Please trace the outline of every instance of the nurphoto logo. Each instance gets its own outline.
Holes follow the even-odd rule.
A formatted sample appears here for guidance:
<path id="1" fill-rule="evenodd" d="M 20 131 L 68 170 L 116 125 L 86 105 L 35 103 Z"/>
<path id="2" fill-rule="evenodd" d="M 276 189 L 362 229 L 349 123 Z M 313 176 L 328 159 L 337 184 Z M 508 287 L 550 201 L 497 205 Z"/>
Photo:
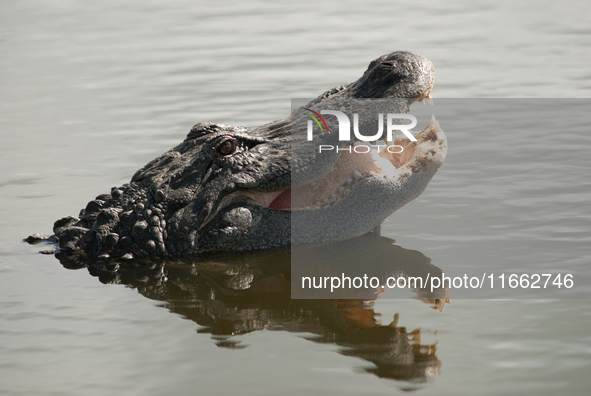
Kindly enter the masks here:
<path id="1" fill-rule="evenodd" d="M 379 144 L 357 144 L 353 146 L 353 151 L 361 153 L 365 153 L 370 151 L 372 147 L 376 147 L 379 153 L 384 148 L 391 153 L 399 153 L 403 151 L 403 147 L 399 145 L 387 144 L 382 140 L 384 132 L 384 113 L 378 113 L 378 131 L 373 135 L 363 135 L 359 130 L 359 118 L 358 113 L 353 113 L 353 130 L 356 140 L 363 142 L 376 142 Z M 351 141 L 351 123 L 349 118 L 345 113 L 335 110 L 321 110 L 320 113 L 310 109 L 303 108 L 313 114 L 304 114 L 312 119 L 308 120 L 307 129 L 307 140 L 312 142 L 313 138 L 314 121 L 318 126 L 321 132 L 325 132 L 330 134 L 326 121 L 322 115 L 331 115 L 336 116 L 339 126 L 339 141 Z M 393 132 L 397 130 L 401 132 L 412 141 L 418 141 L 409 131 L 417 125 L 417 121 L 416 117 L 410 114 L 398 114 L 388 113 L 386 119 L 386 142 L 393 142 Z M 319 145 L 319 152 L 332 150 L 341 151 L 345 150 L 350 151 L 350 148 L 341 148 L 330 145 Z M 412 121 L 408 124 L 394 124 L 394 120 L 403 119 Z"/>

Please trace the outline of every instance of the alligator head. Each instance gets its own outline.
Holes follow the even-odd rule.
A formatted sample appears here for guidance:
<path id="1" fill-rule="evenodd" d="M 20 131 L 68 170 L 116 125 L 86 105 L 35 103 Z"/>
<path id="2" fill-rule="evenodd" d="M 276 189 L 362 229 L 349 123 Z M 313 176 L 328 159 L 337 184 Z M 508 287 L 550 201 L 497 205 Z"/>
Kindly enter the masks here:
<path id="1" fill-rule="evenodd" d="M 65 217 L 55 222 L 54 231 L 62 251 L 87 253 L 101 258 L 116 257 L 181 255 L 214 251 L 243 251 L 288 246 L 292 243 L 314 243 L 345 239 L 368 233 L 393 212 L 420 194 L 445 159 L 447 145 L 445 136 L 436 121 L 415 136 L 416 143 L 402 136 L 386 143 L 404 147 L 402 153 L 374 152 L 353 155 L 345 150 L 318 157 L 305 139 L 305 129 L 293 126 L 307 124 L 297 122 L 304 114 L 295 110 L 289 117 L 255 128 L 244 128 L 208 123 L 196 124 L 182 143 L 152 161 L 138 171 L 128 184 L 118 187 L 88 203 L 78 217 Z M 327 103 L 345 104 L 352 99 L 391 99 L 389 112 L 407 113 L 412 103 L 429 99 L 434 80 L 434 67 L 428 59 L 406 52 L 394 52 L 372 61 L 362 77 L 354 83 L 328 91 L 304 107 L 319 110 Z M 352 148 L 356 140 L 336 141 L 336 133 L 321 136 L 322 142 Z M 292 221 L 295 217 L 305 224 L 323 224 L 303 232 L 292 230 Z M 340 216 L 345 209 L 351 216 Z"/>

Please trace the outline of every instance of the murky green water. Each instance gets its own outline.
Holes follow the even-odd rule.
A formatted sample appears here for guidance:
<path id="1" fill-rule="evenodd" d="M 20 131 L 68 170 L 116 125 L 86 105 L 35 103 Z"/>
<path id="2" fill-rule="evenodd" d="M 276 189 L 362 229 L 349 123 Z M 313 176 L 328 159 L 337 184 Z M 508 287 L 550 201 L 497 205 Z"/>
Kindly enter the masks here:
<path id="1" fill-rule="evenodd" d="M 291 98 L 316 96 L 330 87 L 355 80 L 374 57 L 403 48 L 429 57 L 438 71 L 433 96 L 439 98 L 586 98 L 591 93 L 589 6 L 582 2 L 413 2 L 405 6 L 379 2 L 288 3 L 123 2 L 32 1 L 0 4 L 0 395 L 24 395 L 303 394 L 391 394 L 418 387 L 421 394 L 588 394 L 591 382 L 590 300 L 487 300 L 454 298 L 438 313 L 429 303 L 414 299 L 378 299 L 375 304 L 291 301 L 285 291 L 285 279 L 277 274 L 255 295 L 238 299 L 214 277 L 206 282 L 183 266 L 169 265 L 164 277 L 158 266 L 123 271 L 67 269 L 54 257 L 35 254 L 40 248 L 19 241 L 33 232 L 49 233 L 56 218 L 77 213 L 93 197 L 123 183 L 142 165 L 181 141 L 193 124 L 205 120 L 252 127 L 287 115 Z M 534 134 L 481 135 L 455 120 L 441 121 L 451 146 L 446 163 L 422 196 L 391 217 L 383 228 L 383 236 L 396 240 L 397 249 L 441 268 L 473 268 L 475 262 L 484 267 L 571 270 L 586 280 L 591 230 L 588 149 L 591 145 L 583 116 L 574 131 Z M 589 110 L 588 101 L 571 102 L 578 116 Z M 550 109 L 546 113 L 551 122 L 561 117 Z M 396 313 L 397 325 L 387 327 Z"/>

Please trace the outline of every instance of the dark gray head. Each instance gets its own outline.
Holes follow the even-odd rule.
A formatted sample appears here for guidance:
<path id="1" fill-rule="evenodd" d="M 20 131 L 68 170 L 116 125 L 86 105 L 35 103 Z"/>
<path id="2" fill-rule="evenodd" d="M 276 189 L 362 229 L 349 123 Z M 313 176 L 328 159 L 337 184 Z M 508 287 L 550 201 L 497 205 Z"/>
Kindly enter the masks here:
<path id="1" fill-rule="evenodd" d="M 209 123 L 197 124 L 182 143 L 149 163 L 137 172 L 129 183 L 91 201 L 78 218 L 69 217 L 59 220 L 54 227 L 61 248 L 68 251 L 81 251 L 105 257 L 175 255 L 216 251 L 242 251 L 287 246 L 291 243 L 311 243 L 350 238 L 368 232 L 394 211 L 420 194 L 444 160 L 447 148 L 445 136 L 435 121 L 417 136 L 418 142 L 398 140 L 391 142 L 405 147 L 404 153 L 379 157 L 337 155 L 311 173 L 299 172 L 306 166 L 307 158 L 294 162 L 292 156 L 292 142 L 302 131 L 292 130 L 291 124 L 296 114 L 254 129 L 241 128 Z M 319 108 L 325 100 L 342 100 L 350 98 L 403 98 L 397 108 L 398 112 L 405 113 L 413 102 L 427 97 L 433 86 L 434 72 L 432 63 L 423 57 L 406 52 L 395 52 L 373 60 L 360 80 L 346 86 L 328 91 L 310 103 L 310 107 Z M 333 225 L 333 232 L 292 233 L 292 214 L 305 221 Z M 338 215 L 346 206 L 358 214 L 346 220 L 338 220 Z M 295 184 L 293 174 L 304 174 Z"/>

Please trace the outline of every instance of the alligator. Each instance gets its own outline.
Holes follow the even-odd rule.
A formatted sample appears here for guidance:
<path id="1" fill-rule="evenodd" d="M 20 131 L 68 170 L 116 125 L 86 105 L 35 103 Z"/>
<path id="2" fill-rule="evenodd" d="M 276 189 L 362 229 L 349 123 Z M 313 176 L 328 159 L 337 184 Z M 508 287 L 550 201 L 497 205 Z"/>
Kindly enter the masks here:
<path id="1" fill-rule="evenodd" d="M 388 216 L 421 193 L 445 159 L 447 148 L 445 135 L 434 118 L 429 126 L 414 135 L 416 142 L 402 135 L 382 143 L 404 147 L 401 153 L 385 151 L 351 155 L 349 150 L 360 142 L 354 137 L 347 141 L 337 141 L 335 117 L 327 117 L 326 131 L 318 137 L 322 143 L 331 143 L 341 148 L 319 158 L 306 139 L 306 114 L 300 109 L 283 119 L 255 128 L 237 127 L 206 122 L 195 125 L 182 143 L 156 158 L 135 173 L 129 183 L 119 186 L 89 202 L 77 217 L 67 216 L 56 221 L 53 228 L 60 252 L 89 255 L 97 259 L 131 259 L 137 257 L 178 256 L 210 252 L 249 251 L 273 248 L 287 248 L 292 244 L 324 243 L 356 237 L 372 231 Z M 355 82 L 329 90 L 303 107 L 314 112 L 358 99 L 388 99 L 389 112 L 403 115 L 414 102 L 429 102 L 434 82 L 434 65 L 424 57 L 404 51 L 396 51 L 373 60 L 361 77 Z M 294 214 L 307 226 L 305 230 L 293 230 L 292 221 Z M 342 216 L 343 210 L 351 215 Z"/>

